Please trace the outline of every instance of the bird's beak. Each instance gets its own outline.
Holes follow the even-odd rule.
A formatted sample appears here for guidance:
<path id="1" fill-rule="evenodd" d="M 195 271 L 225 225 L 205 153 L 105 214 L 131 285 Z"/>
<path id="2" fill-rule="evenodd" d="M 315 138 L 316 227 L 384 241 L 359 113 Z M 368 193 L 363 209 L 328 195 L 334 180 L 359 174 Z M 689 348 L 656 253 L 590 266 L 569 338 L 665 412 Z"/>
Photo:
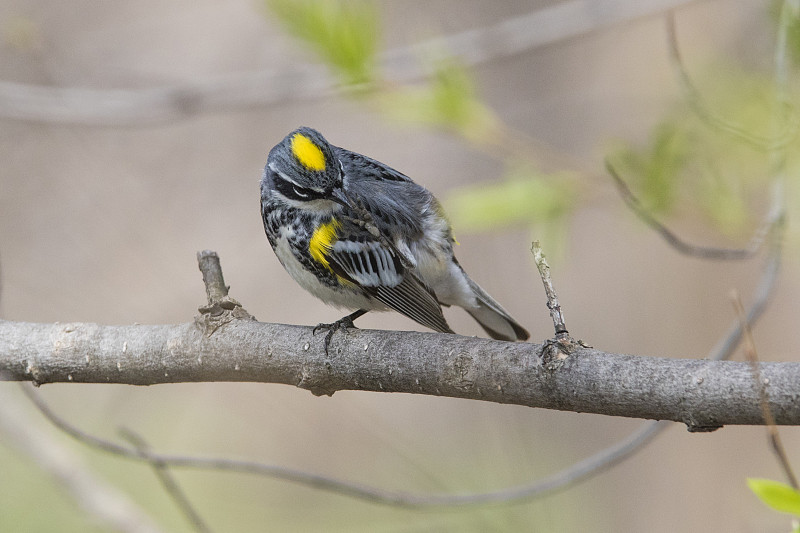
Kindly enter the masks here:
<path id="1" fill-rule="evenodd" d="M 352 201 L 349 199 L 341 188 L 334 188 L 331 194 L 331 200 L 345 207 L 352 208 L 353 206 Z"/>

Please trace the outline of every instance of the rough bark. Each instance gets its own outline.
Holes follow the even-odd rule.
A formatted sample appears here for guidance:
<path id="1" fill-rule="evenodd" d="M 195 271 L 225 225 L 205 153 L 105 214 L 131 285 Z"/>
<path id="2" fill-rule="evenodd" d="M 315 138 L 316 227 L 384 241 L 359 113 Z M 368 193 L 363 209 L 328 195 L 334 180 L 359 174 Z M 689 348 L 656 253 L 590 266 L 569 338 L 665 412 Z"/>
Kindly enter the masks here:
<path id="1" fill-rule="evenodd" d="M 433 333 L 357 330 L 335 333 L 327 358 L 322 348 L 323 335 L 313 336 L 309 327 L 261 323 L 252 320 L 228 318 L 210 326 L 199 321 L 177 325 L 104 326 L 85 323 L 46 324 L 0 321 L 0 376 L 6 380 L 31 381 L 37 384 L 59 382 L 146 385 L 165 383 L 212 381 L 242 381 L 286 384 L 306 389 L 317 395 L 329 395 L 341 389 L 448 396 L 569 411 L 685 422 L 690 430 L 712 429 L 727 424 L 764 424 L 758 391 L 751 365 L 741 362 L 662 358 L 617 354 L 581 347 L 565 358 L 542 356 L 543 346 Z M 766 363 L 759 364 L 771 409 L 778 424 L 800 424 L 800 363 Z"/>

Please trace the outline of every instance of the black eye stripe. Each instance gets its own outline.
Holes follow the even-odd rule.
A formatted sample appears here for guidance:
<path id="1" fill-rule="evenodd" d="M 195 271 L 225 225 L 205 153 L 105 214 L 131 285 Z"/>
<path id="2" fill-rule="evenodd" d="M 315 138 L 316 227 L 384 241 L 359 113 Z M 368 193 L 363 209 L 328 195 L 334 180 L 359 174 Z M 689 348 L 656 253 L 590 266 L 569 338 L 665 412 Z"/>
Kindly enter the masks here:
<path id="1" fill-rule="evenodd" d="M 276 173 L 274 176 L 275 189 L 281 194 L 288 199 L 300 201 L 308 201 L 325 198 L 325 194 L 306 188 L 294 184 L 284 179 Z"/>

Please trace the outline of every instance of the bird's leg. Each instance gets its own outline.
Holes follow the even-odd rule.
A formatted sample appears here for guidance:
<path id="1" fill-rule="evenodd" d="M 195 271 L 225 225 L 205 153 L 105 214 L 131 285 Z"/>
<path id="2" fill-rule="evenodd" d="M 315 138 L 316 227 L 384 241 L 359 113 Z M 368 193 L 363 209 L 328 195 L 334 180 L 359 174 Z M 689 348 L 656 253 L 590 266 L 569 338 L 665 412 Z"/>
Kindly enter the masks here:
<path id="1" fill-rule="evenodd" d="M 346 331 L 349 328 L 357 328 L 354 324 L 354 320 L 366 314 L 368 310 L 360 309 L 332 323 L 321 323 L 314 327 L 311 334 L 316 334 L 319 329 L 327 329 L 328 331 L 324 340 L 324 348 L 326 356 L 328 355 L 328 349 L 330 341 L 335 331 L 341 329 Z"/>

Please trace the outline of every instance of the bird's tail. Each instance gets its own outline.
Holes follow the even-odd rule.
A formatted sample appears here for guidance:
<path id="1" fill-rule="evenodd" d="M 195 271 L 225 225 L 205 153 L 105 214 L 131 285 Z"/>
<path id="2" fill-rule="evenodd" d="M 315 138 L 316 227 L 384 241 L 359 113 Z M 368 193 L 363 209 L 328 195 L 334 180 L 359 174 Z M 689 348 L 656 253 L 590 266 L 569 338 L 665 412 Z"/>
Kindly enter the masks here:
<path id="1" fill-rule="evenodd" d="M 500 340 L 513 341 L 518 340 L 523 341 L 529 338 L 529 333 L 504 310 L 502 306 L 498 303 L 475 282 L 468 278 L 466 278 L 477 300 L 478 308 L 466 309 L 469 313 L 482 327 L 490 337 Z"/>

